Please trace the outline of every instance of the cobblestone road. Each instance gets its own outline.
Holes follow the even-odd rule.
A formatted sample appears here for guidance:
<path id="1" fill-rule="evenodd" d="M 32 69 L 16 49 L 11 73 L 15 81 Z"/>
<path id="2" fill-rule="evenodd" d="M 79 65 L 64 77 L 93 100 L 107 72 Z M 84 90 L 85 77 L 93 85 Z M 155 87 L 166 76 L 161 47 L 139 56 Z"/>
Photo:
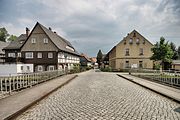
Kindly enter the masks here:
<path id="1" fill-rule="evenodd" d="M 180 120 L 180 113 L 174 111 L 174 109 L 180 107 L 180 104 L 174 102 L 169 99 L 144 88 L 119 77 L 114 74 L 90 71 L 85 73 L 82 73 L 75 79 L 67 85 L 60 89 L 55 92 L 25 112 L 16 119 L 21 120 L 28 120 L 32 119 L 37 120 L 69 120 Z"/>

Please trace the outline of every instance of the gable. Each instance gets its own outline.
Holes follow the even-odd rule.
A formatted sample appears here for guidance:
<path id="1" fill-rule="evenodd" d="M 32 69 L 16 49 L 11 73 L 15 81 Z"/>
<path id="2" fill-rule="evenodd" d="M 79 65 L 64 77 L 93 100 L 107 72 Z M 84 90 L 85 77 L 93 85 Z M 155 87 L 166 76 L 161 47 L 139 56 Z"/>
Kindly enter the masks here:
<path id="1" fill-rule="evenodd" d="M 51 40 L 40 26 L 38 23 L 37 23 L 29 36 L 22 48 L 21 51 L 58 51 L 58 49 Z M 47 38 L 48 39 L 48 43 L 44 43 L 44 38 Z M 35 43 L 32 43 L 32 39 L 35 39 Z"/>
<path id="2" fill-rule="evenodd" d="M 152 54 L 151 49 L 153 46 L 153 44 L 148 41 L 148 40 L 135 30 L 134 30 L 129 34 L 121 41 L 119 41 L 121 42 L 117 44 L 116 49 L 116 53 L 117 51 L 116 56 L 119 57 L 137 57 L 135 58 L 140 57 L 150 57 Z M 125 56 L 125 53 L 126 49 L 130 49 L 129 50 L 130 55 L 129 56 Z M 143 56 L 139 56 L 140 49 L 144 49 L 143 50 L 144 55 Z"/>

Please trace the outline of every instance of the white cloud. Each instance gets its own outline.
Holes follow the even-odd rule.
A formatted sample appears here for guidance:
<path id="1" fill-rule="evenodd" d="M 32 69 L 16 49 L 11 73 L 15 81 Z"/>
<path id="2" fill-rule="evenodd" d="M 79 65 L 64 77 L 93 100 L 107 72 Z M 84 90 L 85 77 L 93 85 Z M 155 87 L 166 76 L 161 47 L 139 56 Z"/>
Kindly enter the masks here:
<path id="1" fill-rule="evenodd" d="M 103 51 L 108 51 L 112 47 L 125 36 L 134 29 L 137 29 L 138 31 L 152 42 L 158 41 L 160 36 L 164 36 L 173 41 L 177 44 L 180 44 L 178 40 L 180 37 L 179 33 L 180 31 L 180 11 L 179 7 L 180 3 L 178 0 L 150 0 L 146 1 L 142 0 L 72 0 L 35 0 L 24 2 L 19 0 L 21 9 L 19 9 L 22 16 L 18 16 L 15 20 L 17 24 L 11 24 L 10 31 L 13 31 L 13 26 L 16 29 L 23 29 L 20 31 L 24 31 L 25 26 L 32 27 L 38 21 L 47 27 L 51 27 L 55 31 L 75 44 L 81 52 L 85 52 L 94 55 L 95 50 L 91 50 L 91 46 L 82 46 L 91 42 L 91 45 L 95 44 L 96 47 L 92 48 L 97 50 L 102 47 Z M 21 32 L 16 30 L 15 30 L 14 33 Z"/>
<path id="2" fill-rule="evenodd" d="M 9 34 L 17 35 L 18 36 L 23 33 L 25 33 L 25 29 L 22 29 L 22 28 L 15 25 L 11 23 L 9 23 L 1 22 L 0 25 L 3 27 L 5 27 Z M 23 32 L 23 30 L 24 30 L 24 31 Z"/>

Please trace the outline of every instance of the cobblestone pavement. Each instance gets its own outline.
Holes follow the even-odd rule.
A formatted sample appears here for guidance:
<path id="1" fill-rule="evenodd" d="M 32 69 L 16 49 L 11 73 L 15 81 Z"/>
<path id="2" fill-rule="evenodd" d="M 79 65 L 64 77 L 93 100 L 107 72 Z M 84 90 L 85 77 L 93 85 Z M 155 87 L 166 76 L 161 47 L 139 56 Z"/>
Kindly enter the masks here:
<path id="1" fill-rule="evenodd" d="M 68 84 L 55 92 L 43 100 L 38 103 L 18 117 L 17 120 L 31 120 L 29 119 L 38 120 L 97 120 L 180 120 L 180 113 L 173 111 L 180 106 L 180 104 L 174 102 L 169 99 L 135 84 L 121 78 L 111 73 L 104 73 L 100 72 L 88 71 L 89 72 L 81 73 L 78 77 Z"/>

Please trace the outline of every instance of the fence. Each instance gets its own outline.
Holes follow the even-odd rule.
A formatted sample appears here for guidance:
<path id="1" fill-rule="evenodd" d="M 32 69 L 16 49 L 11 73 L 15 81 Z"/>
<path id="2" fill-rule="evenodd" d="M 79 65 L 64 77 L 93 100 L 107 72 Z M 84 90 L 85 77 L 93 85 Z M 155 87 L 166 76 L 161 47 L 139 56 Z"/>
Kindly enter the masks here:
<path id="1" fill-rule="evenodd" d="M 0 77 L 0 97 L 6 94 L 11 94 L 11 93 L 19 90 L 24 88 L 31 87 L 34 85 L 41 83 L 60 76 L 66 73 L 63 71 L 56 70 L 54 71 L 47 71 L 36 73 L 20 75 L 4 77 Z"/>
<path id="2" fill-rule="evenodd" d="M 180 73 L 179 71 L 165 70 L 161 71 L 163 70 L 155 70 L 139 69 L 131 69 L 130 71 L 132 75 L 143 78 L 154 81 L 154 82 L 158 82 L 162 84 L 165 84 L 170 86 L 175 87 L 179 89 L 180 89 Z"/>

